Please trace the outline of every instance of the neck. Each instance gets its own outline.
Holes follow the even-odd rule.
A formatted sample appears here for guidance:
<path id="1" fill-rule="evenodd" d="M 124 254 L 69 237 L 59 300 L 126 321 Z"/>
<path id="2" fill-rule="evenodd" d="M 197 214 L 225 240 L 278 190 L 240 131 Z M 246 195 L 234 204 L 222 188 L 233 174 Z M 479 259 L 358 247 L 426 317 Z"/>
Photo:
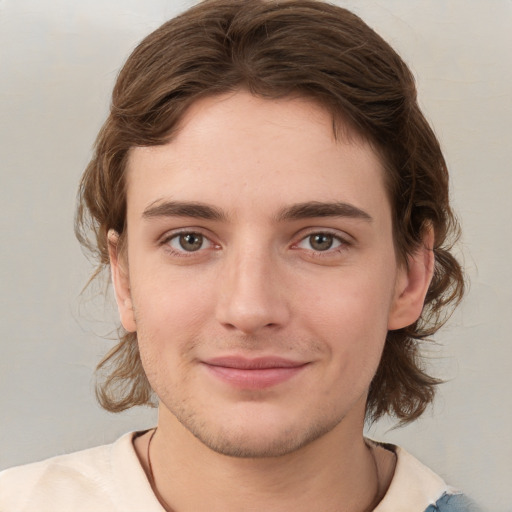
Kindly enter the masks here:
<path id="1" fill-rule="evenodd" d="M 353 426 L 349 418 L 323 437 L 292 453 L 281 457 L 250 459 L 225 456 L 212 451 L 193 436 L 167 411 L 161 409 L 157 431 L 152 440 L 149 452 L 153 475 L 152 484 L 156 494 L 169 511 L 198 510 L 220 511 L 224 512 L 262 510 L 277 512 L 293 510 L 297 512 L 316 510 L 328 511 L 361 512 L 373 509 L 383 496 L 391 478 L 394 466 L 383 452 L 375 455 L 365 442 L 362 433 L 362 423 Z M 135 448 L 149 476 L 148 444 L 152 431 L 136 440 Z"/>

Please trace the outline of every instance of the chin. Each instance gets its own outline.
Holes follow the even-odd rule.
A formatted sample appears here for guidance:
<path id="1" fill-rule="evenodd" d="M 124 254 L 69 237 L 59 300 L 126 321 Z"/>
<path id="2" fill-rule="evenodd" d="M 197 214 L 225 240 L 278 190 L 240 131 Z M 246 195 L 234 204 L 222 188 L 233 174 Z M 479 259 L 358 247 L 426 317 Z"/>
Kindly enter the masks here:
<path id="1" fill-rule="evenodd" d="M 298 451 L 317 440 L 331 431 L 341 422 L 342 418 L 333 419 L 308 425 L 305 421 L 281 422 L 274 418 L 268 421 L 264 421 L 261 416 L 254 418 L 245 418 L 247 422 L 233 421 L 228 425 L 215 424 L 204 419 L 200 421 L 191 421 L 191 416 L 186 419 L 176 416 L 182 425 L 205 446 L 215 452 L 226 456 L 238 458 L 272 458 L 285 456 Z"/>
<path id="2" fill-rule="evenodd" d="M 192 432 L 203 444 L 213 451 L 226 456 L 238 458 L 272 458 L 284 456 L 297 451 L 315 440 L 323 434 L 321 432 L 315 433 L 310 433 L 306 436 L 299 436 L 291 434 L 269 435 L 268 432 L 258 436 L 254 435 L 244 435 L 244 433 L 238 433 L 231 435 L 227 433 L 223 435 L 213 435 L 207 432 L 199 434 Z"/>

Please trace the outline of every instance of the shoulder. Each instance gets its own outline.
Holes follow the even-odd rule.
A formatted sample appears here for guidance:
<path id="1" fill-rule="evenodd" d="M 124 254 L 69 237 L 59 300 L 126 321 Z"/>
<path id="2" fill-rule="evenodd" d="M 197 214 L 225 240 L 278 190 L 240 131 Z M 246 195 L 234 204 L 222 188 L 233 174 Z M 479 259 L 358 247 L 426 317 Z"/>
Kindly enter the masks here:
<path id="1" fill-rule="evenodd" d="M 51 458 L 46 460 L 8 469 L 0 473 L 0 508 L 7 510 L 27 510 L 34 508 L 41 510 L 48 510 L 51 502 L 56 506 L 63 500 L 78 500 L 82 497 L 88 495 L 93 501 L 97 498 L 108 499 L 108 483 L 111 477 L 110 460 L 111 444 L 90 449 Z"/>
<path id="2" fill-rule="evenodd" d="M 394 451 L 396 455 L 396 466 L 393 478 L 386 494 L 374 512 L 394 512 L 398 511 L 417 512 L 478 512 L 472 503 L 461 493 L 447 484 L 443 479 L 402 448 L 391 445 L 380 445 L 388 449 Z"/>
<path id="3" fill-rule="evenodd" d="M 430 505 L 424 512 L 478 512 L 481 510 L 466 496 L 457 492 L 457 494 L 444 494 L 434 505 Z"/>
<path id="4" fill-rule="evenodd" d="M 135 502 L 140 501 L 141 492 L 148 491 L 151 500 L 152 492 L 132 446 L 133 432 L 123 436 L 112 444 L 106 445 L 52 458 L 42 461 L 12 468 L 0 472 L 0 509 L 19 512 L 36 510 L 40 512 L 73 510 L 77 512 L 94 510 L 98 512 L 104 511 L 133 510 L 125 507 L 131 489 L 138 489 Z"/>

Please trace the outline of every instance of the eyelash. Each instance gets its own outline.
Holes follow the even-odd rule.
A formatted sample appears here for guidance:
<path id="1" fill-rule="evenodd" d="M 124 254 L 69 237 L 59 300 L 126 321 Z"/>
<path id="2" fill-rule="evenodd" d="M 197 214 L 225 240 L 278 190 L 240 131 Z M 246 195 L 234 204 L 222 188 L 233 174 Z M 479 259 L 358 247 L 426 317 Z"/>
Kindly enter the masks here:
<path id="1" fill-rule="evenodd" d="M 220 247 L 219 245 L 214 243 L 207 235 L 198 230 L 187 230 L 189 229 L 171 233 L 163 237 L 159 244 L 164 247 L 166 251 L 172 254 L 170 255 L 184 258 L 197 256 L 198 254 L 203 253 L 205 249 L 200 248 L 196 251 L 186 251 L 185 249 L 179 250 L 174 249 L 170 244 L 173 239 L 177 239 L 182 236 L 193 235 L 202 237 L 204 241 L 208 241 L 211 246 L 210 248 L 216 248 Z"/>
<path id="2" fill-rule="evenodd" d="M 164 246 L 166 251 L 173 256 L 184 258 L 197 256 L 208 249 L 216 249 L 222 247 L 218 244 L 216 244 L 206 235 L 198 230 L 185 230 L 174 232 L 163 237 L 158 245 Z M 333 241 L 340 244 L 333 248 L 330 247 L 325 250 L 306 249 L 312 257 L 319 258 L 324 258 L 338 254 L 346 250 L 353 244 L 345 238 L 328 230 L 315 230 L 303 235 L 298 242 L 292 244 L 290 249 L 302 249 L 299 245 L 314 236 L 322 235 L 332 237 Z M 171 241 L 185 235 L 193 235 L 201 237 L 211 245 L 205 249 L 200 248 L 196 251 L 176 250 L 170 244 Z"/>
<path id="3" fill-rule="evenodd" d="M 311 249 L 306 249 L 310 258 L 331 258 L 339 255 L 344 252 L 354 244 L 346 237 L 341 236 L 338 232 L 334 233 L 327 229 L 312 230 L 301 237 L 299 241 L 293 244 L 291 248 L 295 250 L 300 250 L 301 248 L 299 245 L 314 236 L 322 235 L 332 237 L 334 242 L 338 242 L 339 245 L 333 248 L 329 248 L 323 251 Z"/>

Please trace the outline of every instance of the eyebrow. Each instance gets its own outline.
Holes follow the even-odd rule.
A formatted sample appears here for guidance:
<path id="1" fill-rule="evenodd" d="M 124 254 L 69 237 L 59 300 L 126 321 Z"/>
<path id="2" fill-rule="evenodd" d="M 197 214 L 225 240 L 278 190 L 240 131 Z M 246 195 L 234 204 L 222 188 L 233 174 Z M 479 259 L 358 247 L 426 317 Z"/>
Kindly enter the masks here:
<path id="1" fill-rule="evenodd" d="M 322 202 L 312 201 L 292 205 L 283 209 L 275 216 L 275 221 L 280 222 L 321 217 L 339 217 L 359 219 L 371 222 L 373 219 L 368 213 L 355 206 L 348 203 L 340 202 Z M 219 209 L 203 203 L 197 202 L 165 201 L 158 200 L 149 205 L 142 213 L 142 217 L 146 219 L 162 217 L 188 217 L 208 220 L 225 221 L 229 218 L 226 213 Z"/>
<path id="2" fill-rule="evenodd" d="M 189 217 L 208 220 L 226 220 L 227 216 L 224 212 L 214 207 L 202 203 L 196 202 L 162 201 L 157 200 L 146 208 L 142 214 L 142 217 L 148 219 L 159 217 Z"/>
<path id="3" fill-rule="evenodd" d="M 370 222 L 374 219 L 366 212 L 355 206 L 344 202 L 319 202 L 313 201 L 311 202 L 299 203 L 283 209 L 277 216 L 277 221 L 285 221 L 296 220 L 319 217 L 345 217 L 364 220 Z"/>

